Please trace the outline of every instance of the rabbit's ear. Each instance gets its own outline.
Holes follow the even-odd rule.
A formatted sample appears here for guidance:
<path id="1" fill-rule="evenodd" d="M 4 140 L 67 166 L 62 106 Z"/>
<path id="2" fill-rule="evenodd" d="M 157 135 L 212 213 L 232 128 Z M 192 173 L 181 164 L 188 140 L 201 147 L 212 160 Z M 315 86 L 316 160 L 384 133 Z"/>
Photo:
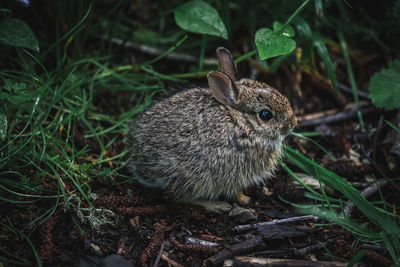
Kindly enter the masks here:
<path id="1" fill-rule="evenodd" d="M 218 62 L 219 70 L 224 73 L 233 81 L 237 81 L 238 77 L 236 67 L 233 58 L 231 54 L 227 49 L 223 47 L 219 47 L 216 51 L 217 58 Z"/>
<path id="2" fill-rule="evenodd" d="M 237 101 L 238 93 L 236 86 L 234 84 L 230 78 L 225 74 L 221 72 L 213 71 L 209 73 L 208 73 L 207 77 L 209 85 L 211 89 L 213 96 L 221 103 L 226 105 L 235 106 Z"/>

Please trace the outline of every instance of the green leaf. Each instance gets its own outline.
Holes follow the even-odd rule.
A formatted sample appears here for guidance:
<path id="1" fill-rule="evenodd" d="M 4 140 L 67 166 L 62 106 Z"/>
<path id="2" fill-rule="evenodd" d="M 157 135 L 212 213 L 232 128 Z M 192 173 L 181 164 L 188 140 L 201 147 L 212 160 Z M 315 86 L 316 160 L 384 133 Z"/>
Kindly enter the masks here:
<path id="1" fill-rule="evenodd" d="M 286 36 L 282 33 L 280 34 L 275 32 L 268 28 L 260 28 L 256 33 L 255 37 L 255 41 L 259 55 L 261 59 L 265 59 L 281 55 L 289 54 L 291 52 L 296 48 L 296 42 Z"/>
<path id="2" fill-rule="evenodd" d="M 11 95 L 8 99 L 8 101 L 13 104 L 20 104 L 27 101 L 32 100 L 33 98 L 29 93 L 25 91 L 22 91 L 17 93 L 13 95 Z"/>
<path id="3" fill-rule="evenodd" d="M 0 111 L 0 139 L 3 140 L 4 140 L 7 135 L 8 122 L 7 119 L 6 114 L 2 111 Z"/>
<path id="4" fill-rule="evenodd" d="M 285 36 L 289 37 L 293 37 L 295 35 L 295 31 L 294 30 L 291 26 L 287 26 L 283 31 L 282 34 Z M 273 26 L 273 28 L 274 32 L 279 33 L 283 26 L 284 25 L 277 21 L 274 21 Z"/>
<path id="5" fill-rule="evenodd" d="M 33 32 L 28 25 L 24 22 L 18 19 L 11 18 L 7 18 L 0 21 L 0 42 L 12 46 L 17 46 L 31 49 L 36 51 L 40 51 L 39 50 L 38 42 Z"/>
<path id="6" fill-rule="evenodd" d="M 391 110 L 400 107 L 400 59 L 398 59 L 388 63 L 389 67 L 388 69 L 384 69 L 374 74 L 370 80 L 369 86 L 370 96 L 372 102 L 376 107 L 383 108 L 387 110 Z"/>
<path id="7" fill-rule="evenodd" d="M 0 91 L 0 99 L 7 99 L 10 103 L 15 104 L 19 104 L 26 101 L 30 100 L 33 98 L 28 92 L 26 89 L 26 84 L 24 83 L 17 83 L 19 82 L 13 83 L 11 80 L 7 79 L 4 82 L 3 91 Z"/>
<path id="8" fill-rule="evenodd" d="M 205 34 L 211 35 L 228 39 L 228 34 L 226 28 L 217 11 L 213 7 L 206 3 L 198 0 L 193 0 L 195 1 L 190 1 L 178 7 L 174 11 L 174 16 L 176 24 L 184 30 L 196 33 Z"/>
<path id="9" fill-rule="evenodd" d="M 0 94 L 0 100 L 5 99 L 9 99 L 7 98 L 11 95 L 7 92 L 1 91 Z"/>

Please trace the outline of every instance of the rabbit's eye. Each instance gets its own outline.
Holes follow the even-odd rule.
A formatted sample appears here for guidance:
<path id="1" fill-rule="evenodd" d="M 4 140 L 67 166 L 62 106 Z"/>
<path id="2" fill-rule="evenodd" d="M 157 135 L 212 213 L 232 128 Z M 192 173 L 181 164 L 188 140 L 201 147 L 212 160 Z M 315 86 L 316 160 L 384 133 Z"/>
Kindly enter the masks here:
<path id="1" fill-rule="evenodd" d="M 268 110 L 261 110 L 258 114 L 261 120 L 266 121 L 270 120 L 271 118 L 272 120 L 273 114 Z"/>

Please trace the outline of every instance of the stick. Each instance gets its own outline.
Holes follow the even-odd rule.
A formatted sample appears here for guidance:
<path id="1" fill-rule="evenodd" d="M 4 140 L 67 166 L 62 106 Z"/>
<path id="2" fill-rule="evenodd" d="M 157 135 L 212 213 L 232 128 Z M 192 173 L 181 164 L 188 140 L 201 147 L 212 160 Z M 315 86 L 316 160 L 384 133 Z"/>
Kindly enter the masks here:
<path id="1" fill-rule="evenodd" d="M 298 127 L 309 127 L 318 125 L 323 124 L 337 123 L 338 122 L 351 119 L 356 118 L 358 109 L 357 107 L 354 107 L 347 110 L 330 115 L 323 114 L 315 116 L 315 115 L 306 115 L 309 116 L 314 116 L 316 117 L 313 119 L 307 120 L 305 116 L 303 116 L 299 118 L 298 117 L 299 121 Z M 373 107 L 367 107 L 365 108 L 361 108 L 360 111 L 363 115 L 368 114 L 374 112 L 378 112 L 379 110 Z"/>
<path id="2" fill-rule="evenodd" d="M 211 247 L 220 246 L 220 244 L 218 243 L 205 240 L 193 237 L 187 237 L 186 240 L 186 244 L 191 245 L 198 245 L 207 247 Z"/>
<path id="3" fill-rule="evenodd" d="M 336 238 L 331 238 L 325 241 L 326 242 L 321 242 L 310 245 L 311 246 L 304 247 L 300 249 L 295 249 L 294 252 L 297 255 L 303 255 L 311 253 L 313 251 L 318 250 L 324 247 L 329 244 L 334 242 Z"/>
<path id="4" fill-rule="evenodd" d="M 163 220 L 159 221 L 161 222 L 155 223 L 154 228 L 154 232 L 149 243 L 145 249 L 143 251 L 139 258 L 138 263 L 139 266 L 145 266 L 148 259 L 154 255 L 155 255 L 157 251 L 160 251 L 156 248 L 163 245 L 162 244 L 164 241 L 164 233 L 165 229 L 167 226 L 166 222 Z"/>
<path id="5" fill-rule="evenodd" d="M 256 229 L 261 226 L 273 225 L 278 224 L 294 222 L 308 220 L 315 220 L 319 219 L 315 216 L 311 215 L 304 215 L 306 216 L 301 216 L 288 218 L 284 219 L 270 221 L 268 222 L 259 222 L 261 223 L 243 225 L 235 226 L 233 229 L 236 231 L 243 231 Z"/>
<path id="6" fill-rule="evenodd" d="M 224 266 L 245 266 L 249 267 L 264 266 L 293 266 L 324 267 L 343 267 L 347 266 L 347 263 L 341 262 L 316 261 L 298 260 L 281 259 L 267 258 L 260 258 L 240 256 L 241 257 L 236 257 L 232 260 L 224 262 Z"/>
<path id="7" fill-rule="evenodd" d="M 173 260 L 169 258 L 167 253 L 165 252 L 163 252 L 161 258 L 169 264 L 175 267 L 182 267 L 184 266 L 180 264 Z"/>
<path id="8" fill-rule="evenodd" d="M 373 183 L 365 188 L 361 193 L 361 195 L 365 197 L 366 199 L 378 191 L 378 183 Z M 347 201 L 345 204 L 344 208 L 344 212 L 346 216 L 351 216 L 355 206 L 354 205 L 351 201 Z M 385 181 L 380 183 L 379 187 L 382 188 L 388 184 L 389 183 Z"/>
<path id="9" fill-rule="evenodd" d="M 189 244 L 182 244 L 175 240 L 173 242 L 177 249 L 185 251 L 194 251 L 203 253 L 207 254 L 211 254 L 213 255 L 217 253 L 220 249 L 218 247 L 212 246 L 195 245 Z"/>
<path id="10" fill-rule="evenodd" d="M 217 254 L 207 259 L 206 261 L 209 262 L 214 265 L 218 265 L 222 263 L 224 260 L 232 257 L 239 254 L 244 253 L 253 249 L 257 247 L 261 244 L 263 243 L 263 236 L 259 235 L 251 239 L 246 240 L 240 243 L 235 244 L 227 247 L 221 251 Z"/>
<path id="11" fill-rule="evenodd" d="M 164 52 L 159 49 L 145 45 L 141 44 L 134 43 L 129 41 L 125 41 L 119 38 L 114 38 L 116 37 L 109 38 L 105 36 L 98 35 L 94 35 L 94 37 L 107 41 L 113 44 L 119 45 L 123 45 L 124 47 L 132 49 L 151 56 L 159 56 Z M 174 61 L 188 63 L 198 63 L 199 59 L 195 56 L 184 54 L 179 54 L 173 52 L 165 56 L 165 58 Z M 217 59 L 205 58 L 203 62 L 204 65 L 217 65 Z"/>
<path id="12" fill-rule="evenodd" d="M 155 261 L 153 265 L 153 267 L 157 267 L 161 258 L 165 245 L 166 242 L 165 241 L 161 244 L 159 252 Z"/>
<path id="13" fill-rule="evenodd" d="M 361 244 L 361 246 L 359 247 L 366 249 L 373 250 L 381 252 L 386 252 L 387 250 L 387 248 L 385 247 L 373 244 L 368 244 L 364 243 L 366 244 Z"/>
<path id="14" fill-rule="evenodd" d="M 348 86 L 344 84 L 340 83 L 338 83 L 338 88 L 343 91 L 347 93 L 353 94 L 353 93 L 352 89 Z M 370 100 L 369 94 L 363 91 L 359 90 L 357 90 L 357 93 L 360 98 L 364 98 L 365 99 Z"/>

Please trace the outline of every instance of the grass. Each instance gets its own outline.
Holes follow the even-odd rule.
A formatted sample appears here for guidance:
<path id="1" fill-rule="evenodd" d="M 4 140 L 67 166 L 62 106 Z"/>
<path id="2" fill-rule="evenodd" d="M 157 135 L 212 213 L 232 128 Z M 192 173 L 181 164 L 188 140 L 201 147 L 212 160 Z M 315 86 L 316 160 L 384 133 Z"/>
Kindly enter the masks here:
<path id="1" fill-rule="evenodd" d="M 350 231 L 362 242 L 372 243 L 385 246 L 388 250 L 395 264 L 400 266 L 400 245 L 399 241 L 400 235 L 400 227 L 398 215 L 389 211 L 380 189 L 379 190 L 381 201 L 378 206 L 368 201 L 352 186 L 342 178 L 318 164 L 312 159 L 307 158 L 300 153 L 287 146 L 285 148 L 285 156 L 288 162 L 310 175 L 319 181 L 321 192 L 317 192 L 305 184 L 301 180 L 285 163 L 281 162 L 281 165 L 288 174 L 308 190 L 307 197 L 317 201 L 319 204 L 312 205 L 292 204 L 297 208 L 298 212 L 306 214 L 311 214 L 327 221 L 338 225 Z M 368 227 L 357 222 L 345 215 L 343 205 L 345 201 L 350 201 L 368 218 L 369 222 Z M 344 198 L 333 198 L 327 196 L 324 189 L 326 187 L 333 189 L 341 194 Z M 360 256 L 353 258 L 353 260 L 360 259 Z"/>
<path id="2" fill-rule="evenodd" d="M 69 205 L 69 196 L 77 194 L 91 206 L 91 183 L 99 179 L 114 181 L 118 177 L 125 177 L 118 172 L 127 164 L 127 146 L 119 154 L 110 154 L 113 147 L 119 142 L 124 142 L 128 122 L 134 114 L 140 112 L 150 101 L 153 94 L 164 89 L 164 85 L 156 75 L 134 74 L 131 70 L 151 65 L 162 57 L 141 64 L 131 65 L 128 70 L 113 71 L 109 66 L 109 57 L 91 57 L 72 59 L 67 56 L 68 48 L 82 29 L 82 25 L 89 13 L 90 8 L 84 17 L 68 32 L 41 54 L 35 55 L 24 49 L 16 48 L 16 59 L 10 56 L 6 58 L 11 63 L 9 68 L 3 68 L 0 72 L 1 80 L 16 88 L 23 88 L 12 97 L 2 100 L 5 107 L 2 127 L 3 133 L 0 151 L 0 200 L 10 203 L 19 204 L 41 203 L 45 199 L 51 206 L 43 205 L 40 213 L 32 214 L 34 218 L 26 227 L 38 226 L 51 217 L 61 203 Z M 23 237 L 31 248 L 38 265 L 42 266 L 36 249 L 27 235 L 11 225 L 1 223 L 0 227 L 4 233 L 12 232 Z M 20 265 L 32 265 L 27 261 L 18 261 L 8 260 L 2 257 L 2 261 Z M 58 55 L 56 67 L 49 67 L 55 54 Z M 57 182 L 57 189 L 48 189 L 45 184 Z M 103 100 L 103 93 L 112 95 L 109 102 Z M 128 92 L 128 99 L 120 92 Z M 21 87 L 22 82 L 27 86 Z"/>

